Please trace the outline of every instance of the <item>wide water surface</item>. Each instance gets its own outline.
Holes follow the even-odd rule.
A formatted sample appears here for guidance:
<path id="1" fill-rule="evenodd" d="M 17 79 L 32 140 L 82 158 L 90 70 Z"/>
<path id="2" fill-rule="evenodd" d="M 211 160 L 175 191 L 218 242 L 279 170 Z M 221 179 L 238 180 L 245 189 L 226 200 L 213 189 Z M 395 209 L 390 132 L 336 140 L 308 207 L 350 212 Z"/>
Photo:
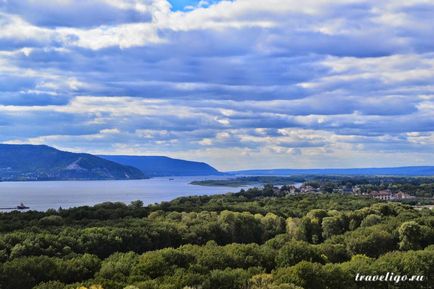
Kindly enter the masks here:
<path id="1" fill-rule="evenodd" d="M 43 211 L 51 208 L 58 209 L 59 207 L 66 208 L 88 205 L 92 205 L 108 201 L 114 202 L 118 201 L 126 203 L 136 200 L 141 200 L 146 204 L 158 203 L 162 201 L 168 201 L 182 196 L 205 195 L 220 194 L 230 192 L 237 192 L 241 188 L 219 187 L 211 187 L 192 185 L 189 183 L 194 180 L 199 180 L 225 178 L 221 176 L 192 177 L 154 178 L 142 180 L 110 181 L 55 181 L 33 182 L 0 182 L 0 208 L 8 208 L 15 207 L 22 202 L 33 210 Z"/>

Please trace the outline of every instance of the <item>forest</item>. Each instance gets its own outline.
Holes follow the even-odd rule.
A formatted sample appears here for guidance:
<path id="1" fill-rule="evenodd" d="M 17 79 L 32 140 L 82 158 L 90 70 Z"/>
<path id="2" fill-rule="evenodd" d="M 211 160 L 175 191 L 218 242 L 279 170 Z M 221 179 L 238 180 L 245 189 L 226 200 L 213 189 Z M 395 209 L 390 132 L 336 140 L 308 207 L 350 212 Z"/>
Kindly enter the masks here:
<path id="1" fill-rule="evenodd" d="M 0 213 L 0 289 L 304 289 L 434 288 L 434 212 L 427 208 L 419 209 L 397 202 L 388 203 L 364 197 L 334 194 L 314 194 L 291 196 L 280 195 L 271 185 L 223 195 L 184 197 L 172 201 L 144 206 L 140 200 L 127 205 L 122 203 L 104 203 L 95 206 L 56 210 Z M 380 275 L 389 272 L 408 276 L 419 275 L 424 276 L 423 281 L 391 282 L 356 282 L 355 275 Z"/>
<path id="2" fill-rule="evenodd" d="M 219 186 L 238 187 L 252 185 L 261 185 L 272 184 L 277 186 L 286 185 L 291 185 L 295 183 L 303 183 L 314 188 L 319 188 L 321 192 L 325 192 L 329 193 L 338 191 L 341 189 L 352 190 L 355 186 L 360 193 L 368 193 L 372 191 L 389 190 L 395 193 L 401 191 L 420 198 L 432 198 L 434 195 L 434 177 L 416 177 L 394 176 L 344 176 L 336 175 L 332 176 L 326 175 L 295 175 L 293 176 L 248 176 L 225 179 L 194 181 L 190 184 L 206 186 Z"/>

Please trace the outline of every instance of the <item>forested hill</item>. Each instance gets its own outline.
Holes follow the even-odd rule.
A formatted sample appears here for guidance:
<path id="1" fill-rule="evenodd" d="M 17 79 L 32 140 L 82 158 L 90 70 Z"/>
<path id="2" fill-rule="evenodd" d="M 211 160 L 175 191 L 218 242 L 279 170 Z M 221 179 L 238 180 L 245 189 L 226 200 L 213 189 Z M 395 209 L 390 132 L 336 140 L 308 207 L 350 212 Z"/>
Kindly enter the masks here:
<path id="1" fill-rule="evenodd" d="M 346 168 L 328 169 L 276 169 L 250 170 L 234 171 L 229 173 L 241 175 L 356 175 L 377 176 L 381 175 L 386 176 L 434 176 L 434 166 L 409 166 L 405 167 L 396 167 L 374 168 L 352 168 L 344 169 Z"/>
<path id="2" fill-rule="evenodd" d="M 91 207 L 51 210 L 44 212 L 0 213 L 0 288 L 7 289 L 328 289 L 432 289 L 434 274 L 434 211 L 425 208 L 417 210 L 407 204 L 389 203 L 362 197 L 328 194 L 285 195 L 281 188 L 266 186 L 261 189 L 254 188 L 233 194 L 185 197 L 168 202 L 146 206 L 138 200 L 128 205 L 120 203 L 105 203 Z M 384 275 L 388 272 L 403 276 L 422 275 L 423 279 L 411 282 L 356 282 L 355 275 Z"/>
<path id="3" fill-rule="evenodd" d="M 93 155 L 81 153 L 74 153 L 62 151 L 56 149 L 45 145 L 18 145 L 0 144 L 0 180 L 68 180 L 86 180 L 129 179 L 140 179 L 145 177 L 141 171 L 135 168 L 119 164 Z"/>
<path id="4" fill-rule="evenodd" d="M 155 177 L 162 176 L 192 176 L 217 175 L 222 174 L 217 170 L 208 164 L 201 162 L 189 161 L 171 158 L 163 156 L 137 156 L 115 155 L 104 155 L 99 157 L 101 157 L 121 164 L 135 167 L 139 169 L 147 176 Z"/>

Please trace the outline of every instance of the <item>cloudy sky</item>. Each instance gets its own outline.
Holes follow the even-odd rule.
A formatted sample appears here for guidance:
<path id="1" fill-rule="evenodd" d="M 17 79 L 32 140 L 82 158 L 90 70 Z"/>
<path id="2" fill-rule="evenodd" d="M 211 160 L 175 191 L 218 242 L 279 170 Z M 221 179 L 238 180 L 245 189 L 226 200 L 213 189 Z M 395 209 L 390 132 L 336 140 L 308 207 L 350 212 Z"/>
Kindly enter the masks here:
<path id="1" fill-rule="evenodd" d="M 235 0 L 231 1 L 163 0 L 0 0 L 0 142 L 46 144 L 65 150 L 112 154 L 165 155 L 208 162 L 220 169 L 346 167 L 416 165 L 434 165 L 434 20 L 434 0 Z"/>

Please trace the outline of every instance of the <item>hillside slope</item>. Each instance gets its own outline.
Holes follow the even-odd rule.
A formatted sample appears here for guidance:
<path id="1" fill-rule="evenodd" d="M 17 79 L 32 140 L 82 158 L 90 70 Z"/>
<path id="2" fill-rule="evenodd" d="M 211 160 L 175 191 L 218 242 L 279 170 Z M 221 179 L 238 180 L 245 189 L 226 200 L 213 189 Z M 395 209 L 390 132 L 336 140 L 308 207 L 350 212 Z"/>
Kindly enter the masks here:
<path id="1" fill-rule="evenodd" d="M 139 169 L 147 176 L 153 177 L 162 176 L 188 176 L 211 175 L 217 175 L 222 174 L 217 170 L 208 164 L 201 162 L 189 161 L 171 158 L 163 156 L 134 156 L 112 155 L 103 155 L 102 158 L 122 164 L 135 167 Z"/>
<path id="2" fill-rule="evenodd" d="M 45 145 L 16 145 L 0 144 L 0 180 L 85 180 L 140 179 L 145 177 L 141 171 L 135 168 L 122 165 L 116 163 L 90 154 L 65 152 Z"/>

